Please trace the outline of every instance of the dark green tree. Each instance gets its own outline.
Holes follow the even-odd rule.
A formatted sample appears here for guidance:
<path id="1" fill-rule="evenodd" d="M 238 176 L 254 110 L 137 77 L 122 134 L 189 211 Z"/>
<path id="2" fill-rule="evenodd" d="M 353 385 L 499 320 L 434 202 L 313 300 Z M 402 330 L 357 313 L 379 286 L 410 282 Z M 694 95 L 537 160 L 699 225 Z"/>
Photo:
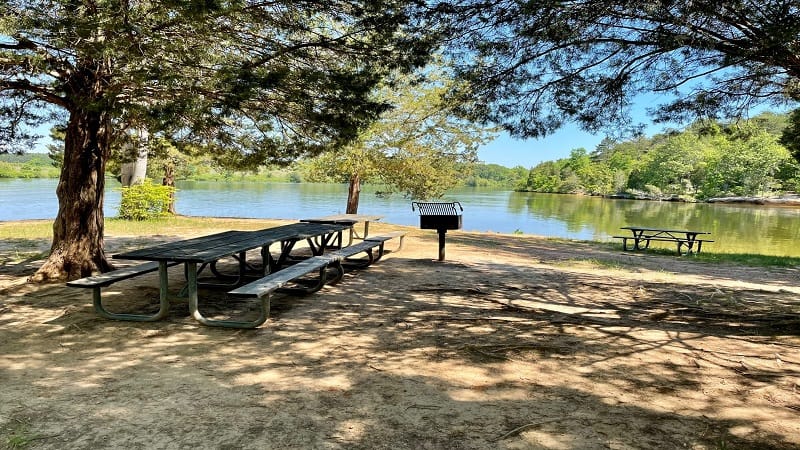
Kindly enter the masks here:
<path id="1" fill-rule="evenodd" d="M 779 142 L 787 148 L 791 153 L 795 160 L 800 161 L 800 109 L 795 109 L 790 113 L 787 126 L 783 131 L 780 137 Z"/>
<path id="2" fill-rule="evenodd" d="M 644 93 L 662 94 L 665 102 L 650 109 L 655 121 L 686 122 L 697 117 L 735 117 L 745 115 L 755 104 L 797 102 L 800 98 L 800 9 L 795 1 L 780 0 L 750 1 L 587 0 L 578 2 L 500 0 L 496 1 L 464 0 L 439 2 L 437 9 L 448 31 L 451 53 L 468 88 L 457 93 L 467 117 L 500 123 L 518 137 L 538 137 L 552 132 L 570 120 L 591 131 L 626 128 L 637 129 L 630 117 L 631 100 Z"/>
<path id="3" fill-rule="evenodd" d="M 73 279 L 110 268 L 103 249 L 103 206 L 105 169 L 116 133 L 139 127 L 174 141 L 199 146 L 214 153 L 216 159 L 229 165 L 252 166 L 268 161 L 283 162 L 347 142 L 386 108 L 367 95 L 386 72 L 419 64 L 428 51 L 416 46 L 420 41 L 402 28 L 409 18 L 408 2 L 343 0 L 247 2 L 233 1 L 196 2 L 107 0 L 89 1 L 47 0 L 33 1 L 13 0 L 0 3 L 0 152 L 29 144 L 29 127 L 57 113 L 65 125 L 63 169 L 57 191 L 59 204 L 50 256 L 33 279 Z"/>
<path id="4" fill-rule="evenodd" d="M 63 145 L 65 134 L 65 128 L 62 126 L 55 126 L 50 129 L 50 137 L 52 142 L 46 145 L 48 152 L 48 157 L 52 160 L 55 167 L 59 168 L 63 165 L 64 151 L 64 145 Z"/>

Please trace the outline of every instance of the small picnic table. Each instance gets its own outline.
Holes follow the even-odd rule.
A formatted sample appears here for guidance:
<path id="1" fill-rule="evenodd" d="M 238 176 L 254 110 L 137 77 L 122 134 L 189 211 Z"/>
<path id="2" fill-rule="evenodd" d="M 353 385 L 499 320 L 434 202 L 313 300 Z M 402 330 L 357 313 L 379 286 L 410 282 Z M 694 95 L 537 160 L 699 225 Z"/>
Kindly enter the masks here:
<path id="1" fill-rule="evenodd" d="M 301 219 L 301 222 L 331 224 L 348 224 L 351 226 L 349 236 L 349 240 L 348 245 L 352 245 L 354 238 L 363 239 L 368 238 L 370 221 L 377 221 L 383 218 L 383 216 L 366 214 L 336 214 L 321 217 L 306 219 Z M 360 222 L 364 222 L 364 229 L 363 236 L 358 236 L 355 230 L 354 225 Z"/>
<path id="2" fill-rule="evenodd" d="M 679 255 L 695 253 L 700 253 L 703 242 L 715 242 L 711 240 L 698 238 L 698 236 L 711 234 L 709 232 L 703 231 L 671 229 L 635 226 L 625 226 L 620 229 L 631 231 L 632 236 L 612 236 L 623 240 L 623 250 L 628 251 L 629 249 L 627 243 L 629 239 L 633 240 L 633 245 L 631 250 L 641 250 L 649 248 L 651 241 L 672 242 L 677 244 L 677 252 Z"/>

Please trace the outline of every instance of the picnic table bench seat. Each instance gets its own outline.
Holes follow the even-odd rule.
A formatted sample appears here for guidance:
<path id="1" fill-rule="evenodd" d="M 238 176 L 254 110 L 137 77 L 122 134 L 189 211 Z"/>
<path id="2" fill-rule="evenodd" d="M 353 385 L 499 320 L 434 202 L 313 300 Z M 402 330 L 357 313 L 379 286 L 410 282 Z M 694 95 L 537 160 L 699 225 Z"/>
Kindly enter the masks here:
<path id="1" fill-rule="evenodd" d="M 396 250 L 392 251 L 399 251 L 403 249 L 404 239 L 407 233 L 406 231 L 398 230 L 399 231 L 388 232 L 381 235 L 368 237 L 364 240 L 375 241 L 382 241 L 384 242 L 394 238 L 399 238 L 399 245 Z"/>
<path id="2" fill-rule="evenodd" d="M 399 251 L 403 245 L 403 239 L 407 233 L 404 231 L 397 231 L 375 236 L 368 237 L 360 243 L 344 247 L 336 251 L 330 253 L 330 255 L 341 258 L 345 262 L 355 263 L 358 267 L 366 267 L 381 259 L 385 252 L 385 243 L 390 240 L 399 237 L 400 243 L 396 251 Z M 361 260 L 353 260 L 351 257 L 363 252 L 368 256 Z M 377 254 L 373 254 L 373 250 L 377 247 Z"/>
<path id="3" fill-rule="evenodd" d="M 394 237 L 406 234 L 402 232 L 398 234 L 385 235 L 370 237 L 361 242 L 318 256 L 311 257 L 286 268 L 267 275 L 257 280 L 228 292 L 229 295 L 236 297 L 249 297 L 261 298 L 267 296 L 280 289 L 284 288 L 286 284 L 296 280 L 316 270 L 320 270 L 320 277 L 317 283 L 310 287 L 299 289 L 290 289 L 306 294 L 315 292 L 321 289 L 328 280 L 326 270 L 328 266 L 334 266 L 340 274 L 344 272 L 337 268 L 342 261 L 361 253 L 367 253 L 366 261 L 358 261 L 364 266 L 374 263 L 382 257 L 384 243 Z M 332 279 L 332 284 L 341 279 L 340 275 Z M 378 246 L 377 256 L 372 252 Z"/>
<path id="4" fill-rule="evenodd" d="M 366 267 L 379 260 L 383 255 L 384 240 L 368 239 L 360 242 L 329 253 L 329 256 L 340 258 L 340 261 L 351 263 L 360 267 Z M 359 260 L 351 258 L 359 253 L 365 253 L 366 257 Z M 372 251 L 377 247 L 377 252 Z"/>
<path id="5" fill-rule="evenodd" d="M 329 254 L 312 257 L 280 270 L 269 274 L 257 280 L 227 292 L 230 297 L 251 298 L 258 298 L 259 314 L 257 318 L 249 321 L 239 320 L 221 320 L 209 319 L 198 314 L 194 317 L 203 324 L 213 326 L 221 326 L 235 328 L 255 328 L 264 323 L 269 316 L 271 295 L 280 289 L 284 292 L 302 294 L 309 294 L 320 290 L 325 284 L 327 280 L 327 269 L 329 264 L 337 262 L 338 258 Z M 319 277 L 313 284 L 290 288 L 286 288 L 287 285 L 315 271 L 318 271 Z"/>
<path id="6" fill-rule="evenodd" d="M 79 288 L 89 288 L 93 289 L 93 303 L 95 311 L 102 317 L 115 320 L 144 321 L 155 321 L 167 316 L 169 305 L 168 299 L 164 296 L 160 299 L 160 304 L 159 311 L 152 315 L 144 314 L 114 313 L 110 312 L 103 306 L 102 302 L 101 289 L 117 282 L 159 270 L 160 266 L 159 262 L 149 262 L 122 268 L 108 272 L 79 279 L 67 282 L 67 286 Z M 164 269 L 178 264 L 176 261 L 165 264 Z M 162 276 L 163 279 L 167 278 Z"/>
<path id="7" fill-rule="evenodd" d="M 360 253 L 366 253 L 367 257 L 356 263 L 361 267 L 365 267 L 379 260 L 384 253 L 383 248 L 386 241 L 396 237 L 401 237 L 406 234 L 402 232 L 370 237 L 361 242 L 322 255 L 309 258 L 228 292 L 231 297 L 254 298 L 259 299 L 259 315 L 257 319 L 250 321 L 222 320 L 212 320 L 204 318 L 200 321 L 205 324 L 238 328 L 254 328 L 265 322 L 269 315 L 270 305 L 272 294 L 278 291 L 293 293 L 308 294 L 318 291 L 327 283 L 334 284 L 340 281 L 344 276 L 343 262 Z M 313 284 L 300 284 L 304 287 L 285 288 L 288 283 L 299 283 L 299 279 L 315 271 L 319 271 L 319 276 Z M 333 278 L 329 279 L 327 272 L 330 267 L 334 268 L 337 272 Z"/>

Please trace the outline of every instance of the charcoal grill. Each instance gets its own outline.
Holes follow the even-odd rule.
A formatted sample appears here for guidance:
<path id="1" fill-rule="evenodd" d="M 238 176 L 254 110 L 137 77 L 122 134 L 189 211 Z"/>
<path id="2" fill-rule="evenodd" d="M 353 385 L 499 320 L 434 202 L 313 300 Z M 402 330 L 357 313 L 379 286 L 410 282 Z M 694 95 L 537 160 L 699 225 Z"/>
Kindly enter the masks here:
<path id="1" fill-rule="evenodd" d="M 462 216 L 463 208 L 460 202 L 412 202 L 412 211 L 418 211 L 420 219 L 420 229 L 433 229 L 437 230 L 439 237 L 439 261 L 444 261 L 445 257 L 445 236 L 448 230 L 462 229 Z"/>

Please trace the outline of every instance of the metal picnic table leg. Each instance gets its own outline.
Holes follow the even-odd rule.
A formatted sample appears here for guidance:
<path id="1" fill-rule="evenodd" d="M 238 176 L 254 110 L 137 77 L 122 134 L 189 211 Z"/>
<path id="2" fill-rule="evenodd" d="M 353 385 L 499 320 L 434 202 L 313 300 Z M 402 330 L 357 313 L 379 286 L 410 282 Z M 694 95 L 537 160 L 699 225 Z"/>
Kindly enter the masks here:
<path id="1" fill-rule="evenodd" d="M 199 283 L 204 287 L 216 287 L 220 288 L 231 287 L 235 287 L 243 284 L 247 274 L 247 270 L 251 267 L 246 260 L 246 251 L 242 251 L 237 255 L 230 255 L 238 262 L 238 273 L 235 275 L 231 275 L 223 274 L 216 269 L 216 263 L 219 261 L 214 261 L 209 264 L 209 267 L 214 276 L 221 279 L 233 280 L 227 283 Z M 201 272 L 205 264 L 196 272 Z"/>
<path id="2" fill-rule="evenodd" d="M 258 300 L 259 307 L 259 316 L 255 320 L 249 321 L 227 320 L 219 320 L 209 319 L 202 315 L 199 309 L 198 287 L 197 280 L 197 263 L 186 263 L 188 279 L 189 309 L 192 317 L 202 324 L 208 326 L 213 326 L 233 328 L 255 328 L 264 323 L 267 319 L 269 313 L 270 299 L 271 295 L 267 295 Z"/>
<path id="3" fill-rule="evenodd" d="M 291 239 L 289 240 L 281 241 L 280 246 L 281 249 L 278 258 L 274 262 L 273 271 L 279 270 L 286 262 L 296 242 L 296 241 Z"/>
<path id="4" fill-rule="evenodd" d="M 357 238 L 358 239 L 364 240 L 368 237 L 369 231 L 369 225 L 370 221 L 365 219 L 364 224 L 364 231 L 363 236 L 359 236 L 357 232 L 355 230 L 355 223 L 353 223 L 353 226 L 350 231 L 351 241 L 350 239 L 350 244 L 351 246 L 353 237 Z"/>
<path id="5" fill-rule="evenodd" d="M 307 242 L 314 256 L 319 256 L 323 254 L 325 249 L 330 247 L 339 248 L 343 248 L 343 231 L 340 230 L 335 232 L 314 237 L 315 238 L 306 238 Z M 348 245 L 352 244 L 352 237 L 351 237 Z M 334 245 L 338 241 L 338 246 Z M 351 227 L 350 231 L 352 231 Z"/>
<path id="6" fill-rule="evenodd" d="M 697 235 L 692 233 L 686 233 L 686 238 L 687 238 L 685 242 L 682 243 L 686 245 L 686 255 L 691 255 L 693 249 L 695 240 Z M 678 240 L 678 253 L 680 257 L 682 254 L 680 250 L 682 242 Z"/>
<path id="7" fill-rule="evenodd" d="M 643 236 L 643 232 L 638 232 L 638 233 L 634 231 L 633 233 L 634 235 L 634 249 L 637 250 L 641 250 L 642 248 L 640 245 Z M 649 246 L 649 240 L 646 240 L 646 247 Z"/>
<path id="8" fill-rule="evenodd" d="M 101 288 L 96 286 L 93 290 L 93 305 L 96 312 L 102 317 L 114 320 L 141 321 L 143 322 L 160 320 L 168 315 L 170 306 L 168 298 L 168 275 L 167 270 L 168 266 L 166 261 L 159 261 L 159 279 L 160 283 L 159 302 L 159 310 L 153 315 L 122 313 L 114 313 L 110 312 L 102 305 L 101 292 Z"/>

